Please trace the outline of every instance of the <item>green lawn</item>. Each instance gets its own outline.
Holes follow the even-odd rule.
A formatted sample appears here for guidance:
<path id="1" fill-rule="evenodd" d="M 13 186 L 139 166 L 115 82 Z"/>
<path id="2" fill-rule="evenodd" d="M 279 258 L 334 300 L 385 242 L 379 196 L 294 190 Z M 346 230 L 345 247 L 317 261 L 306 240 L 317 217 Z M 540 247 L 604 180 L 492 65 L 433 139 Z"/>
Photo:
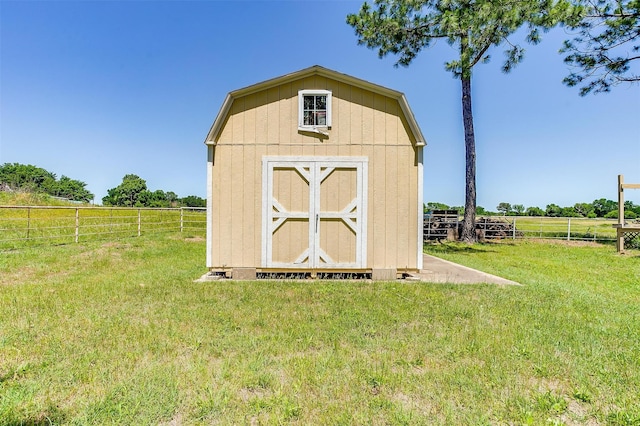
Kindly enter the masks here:
<path id="1" fill-rule="evenodd" d="M 640 252 L 619 256 L 613 246 L 520 242 L 469 246 L 441 244 L 426 247 L 430 253 L 521 282 L 524 286 L 450 285 L 409 282 L 192 282 L 204 272 L 205 240 L 173 234 L 49 247 L 30 247 L 0 252 L 0 424 L 175 424 L 493 424 L 640 425 Z"/>
<path id="2" fill-rule="evenodd" d="M 612 226 L 618 221 L 615 219 L 605 219 L 599 218 L 595 219 L 585 218 L 566 218 L 544 217 L 517 217 L 509 216 L 505 218 L 511 222 L 515 220 L 519 238 L 551 238 L 566 239 L 568 233 L 570 233 L 571 239 L 592 240 L 610 240 L 615 241 L 616 235 L 616 229 Z"/>
<path id="3" fill-rule="evenodd" d="M 205 210 L 149 208 L 134 208 L 71 206 L 33 206 L 9 207 L 0 205 L 0 250 L 15 249 L 27 246 L 64 244 L 97 240 L 111 240 L 130 237 L 144 234 L 171 233 L 181 230 L 202 235 L 206 232 Z"/>

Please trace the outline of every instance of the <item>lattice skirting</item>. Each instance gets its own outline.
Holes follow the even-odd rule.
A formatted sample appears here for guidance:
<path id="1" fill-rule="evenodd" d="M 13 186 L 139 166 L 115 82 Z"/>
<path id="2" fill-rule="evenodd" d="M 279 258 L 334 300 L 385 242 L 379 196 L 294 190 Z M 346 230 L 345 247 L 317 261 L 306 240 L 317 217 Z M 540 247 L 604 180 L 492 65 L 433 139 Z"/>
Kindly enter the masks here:
<path id="1" fill-rule="evenodd" d="M 629 249 L 640 249 L 640 231 L 626 231 L 628 232 L 624 232 L 623 239 L 624 237 L 624 248 Z"/>

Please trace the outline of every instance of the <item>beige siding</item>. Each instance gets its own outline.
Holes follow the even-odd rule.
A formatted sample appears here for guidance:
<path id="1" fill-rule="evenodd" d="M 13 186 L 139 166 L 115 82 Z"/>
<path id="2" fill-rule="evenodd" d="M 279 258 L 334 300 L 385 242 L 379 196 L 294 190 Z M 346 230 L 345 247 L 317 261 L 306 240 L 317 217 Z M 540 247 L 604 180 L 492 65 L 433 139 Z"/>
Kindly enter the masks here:
<path id="1" fill-rule="evenodd" d="M 346 115 L 349 115 L 349 120 L 351 124 L 348 135 L 349 135 L 349 142 L 352 144 L 362 143 L 363 140 L 371 140 L 370 135 L 363 135 L 363 124 L 365 120 L 363 115 L 365 110 L 362 105 L 363 99 L 363 90 L 356 88 L 352 88 L 350 95 L 351 101 L 345 101 L 346 106 L 341 109 Z M 346 134 L 346 130 L 342 132 Z"/>
<path id="2" fill-rule="evenodd" d="M 405 145 L 413 142 L 396 100 L 359 88 L 320 77 L 314 77 L 286 84 L 234 100 L 228 119 L 220 134 L 218 144 L 297 144 L 320 143 L 324 145 L 349 144 Z M 328 131 L 330 136 L 321 143 L 317 136 L 297 131 L 298 102 L 297 93 L 304 88 L 312 88 L 332 90 L 333 96 L 332 112 L 333 116 L 332 128 Z"/>
<path id="3" fill-rule="evenodd" d="M 416 237 L 419 208 L 417 204 L 418 171 L 413 137 L 403 116 L 397 100 L 321 76 L 316 76 L 292 82 L 234 100 L 217 142 L 214 154 L 212 193 L 212 234 L 210 263 L 213 268 L 260 267 L 262 258 L 262 157 L 267 156 L 363 156 L 368 158 L 368 191 L 367 268 L 415 268 L 419 243 Z M 298 92 L 302 89 L 327 89 L 332 91 L 332 127 L 327 138 L 298 131 Z M 285 259 L 296 258 L 300 253 L 309 224 L 301 220 L 284 225 L 274 243 L 274 256 Z M 339 260 L 350 261 L 354 241 L 352 233 L 342 223 L 324 223 L 325 233 L 319 242 Z M 331 209 L 348 202 L 353 178 L 346 173 L 336 173 L 327 183 L 346 188 L 325 195 L 321 202 Z M 300 192 L 295 183 L 280 175 L 278 184 L 294 193 Z M 303 196 L 288 199 L 283 192 L 281 202 L 305 204 Z"/>
<path id="4" fill-rule="evenodd" d="M 217 146 L 213 178 L 213 198 L 220 201 L 213 206 L 213 224 L 212 265 L 219 267 L 261 266 L 262 192 L 262 171 L 259 160 L 265 155 L 290 155 L 276 145 L 266 146 Z M 415 268 L 418 247 L 415 240 L 418 209 L 416 196 L 417 190 L 417 168 L 406 164 L 413 164 L 415 155 L 413 147 L 384 147 L 375 150 L 371 145 L 353 148 L 347 154 L 353 156 L 365 156 L 369 157 L 368 206 L 368 268 Z M 320 154 L 311 147 L 295 147 L 296 155 L 325 155 L 330 156 L 345 155 L 345 148 L 338 146 L 323 150 Z M 293 240 L 299 241 L 298 235 L 305 235 L 306 229 L 292 229 L 293 236 L 285 239 L 299 255 L 299 248 L 294 246 Z M 336 194 L 342 204 L 347 195 Z M 298 202 L 308 203 L 308 199 L 297 197 Z M 296 188 L 293 193 L 305 193 Z M 353 242 L 345 235 L 345 241 Z"/>

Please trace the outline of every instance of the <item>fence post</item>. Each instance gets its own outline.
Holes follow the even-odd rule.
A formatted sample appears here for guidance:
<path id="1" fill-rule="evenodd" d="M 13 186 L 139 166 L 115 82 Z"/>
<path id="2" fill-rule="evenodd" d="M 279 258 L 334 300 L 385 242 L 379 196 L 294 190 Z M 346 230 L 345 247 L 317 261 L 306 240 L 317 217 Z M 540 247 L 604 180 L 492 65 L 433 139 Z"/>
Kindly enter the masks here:
<path id="1" fill-rule="evenodd" d="M 138 208 L 137 215 L 137 223 L 138 227 L 137 232 L 137 236 L 140 237 L 141 235 L 141 210 L 142 209 Z"/>
<path id="2" fill-rule="evenodd" d="M 180 210 L 180 231 L 182 234 L 183 230 L 183 218 L 184 208 L 181 207 Z"/>
<path id="3" fill-rule="evenodd" d="M 30 213 L 31 209 L 29 206 L 27 209 L 27 228 L 26 239 L 29 240 L 30 236 Z"/>
<path id="4" fill-rule="evenodd" d="M 540 220 L 540 226 L 539 230 L 540 234 L 540 238 L 542 238 L 542 226 L 543 226 L 542 224 L 543 220 L 541 215 Z"/>
<path id="5" fill-rule="evenodd" d="M 74 238 L 75 243 L 78 243 L 79 237 L 79 208 L 76 207 L 75 212 L 75 240 Z"/>
<path id="6" fill-rule="evenodd" d="M 571 224 L 571 218 L 568 218 L 568 226 L 567 237 L 567 241 L 570 241 Z"/>
<path id="7" fill-rule="evenodd" d="M 516 216 L 514 216 L 513 221 L 512 238 L 514 241 L 516 238 Z"/>

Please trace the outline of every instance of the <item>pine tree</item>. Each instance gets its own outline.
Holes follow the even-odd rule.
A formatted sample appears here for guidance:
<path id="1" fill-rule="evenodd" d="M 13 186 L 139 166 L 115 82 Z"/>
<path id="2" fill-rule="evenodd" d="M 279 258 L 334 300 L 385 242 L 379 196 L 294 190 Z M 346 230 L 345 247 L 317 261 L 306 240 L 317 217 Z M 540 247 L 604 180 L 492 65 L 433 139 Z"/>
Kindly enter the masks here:
<path id="1" fill-rule="evenodd" d="M 408 66 L 421 50 L 430 46 L 441 38 L 456 48 L 457 58 L 446 63 L 444 67 L 460 80 L 462 88 L 462 105 L 465 147 L 466 151 L 466 181 L 464 219 L 461 240 L 468 242 L 476 242 L 475 227 L 476 205 L 476 153 L 472 111 L 471 88 L 473 66 L 489 61 L 488 51 L 492 47 L 504 44 L 508 46 L 502 70 L 508 72 L 523 59 L 524 48 L 511 42 L 510 37 L 523 26 L 528 26 L 527 42 L 534 44 L 540 42 L 540 30 L 552 27 L 572 10 L 567 2 L 560 3 L 550 0 L 535 1 L 505 0 L 375 0 L 374 7 L 365 2 L 358 13 L 347 15 L 347 23 L 353 27 L 358 38 L 358 43 L 377 50 L 380 57 L 392 54 L 400 56 L 396 65 Z"/>

